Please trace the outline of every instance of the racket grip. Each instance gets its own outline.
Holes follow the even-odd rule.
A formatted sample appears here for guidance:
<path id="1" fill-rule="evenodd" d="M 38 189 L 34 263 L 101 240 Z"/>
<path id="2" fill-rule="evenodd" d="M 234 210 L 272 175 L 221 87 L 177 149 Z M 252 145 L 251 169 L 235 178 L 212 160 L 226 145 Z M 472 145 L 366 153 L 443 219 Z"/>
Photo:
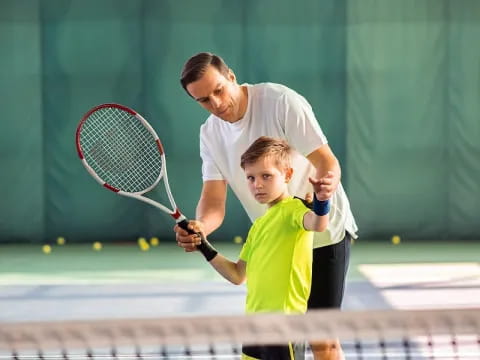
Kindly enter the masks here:
<path id="1" fill-rule="evenodd" d="M 209 262 L 214 258 L 215 258 L 218 253 L 218 252 L 208 241 L 201 233 L 196 233 L 190 229 L 188 227 L 188 221 L 189 220 L 185 219 L 178 223 L 179 226 L 191 234 L 196 234 L 200 236 L 201 240 L 201 244 L 197 245 L 197 249 L 201 252 L 207 261 Z"/>

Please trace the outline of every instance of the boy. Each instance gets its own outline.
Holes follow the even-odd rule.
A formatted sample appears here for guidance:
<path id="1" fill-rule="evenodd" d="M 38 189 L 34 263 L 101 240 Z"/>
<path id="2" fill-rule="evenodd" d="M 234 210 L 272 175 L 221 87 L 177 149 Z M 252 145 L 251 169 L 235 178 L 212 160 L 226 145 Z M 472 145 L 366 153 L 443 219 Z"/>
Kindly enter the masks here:
<path id="1" fill-rule="evenodd" d="M 263 136 L 257 139 L 245 152 L 241 157 L 241 166 L 245 173 L 249 189 L 257 202 L 268 205 L 268 211 L 253 223 L 237 262 L 233 262 L 216 252 L 208 262 L 224 277 L 235 284 L 241 284 L 247 279 L 246 313 L 267 312 L 302 313 L 306 311 L 311 285 L 313 231 L 321 232 L 325 230 L 328 224 L 329 200 L 319 201 L 316 196 L 322 183 L 333 175 L 329 173 L 325 178 L 318 180 L 309 178 L 315 192 L 312 211 L 305 206 L 302 201 L 289 195 L 287 185 L 294 173 L 290 165 L 291 148 L 286 141 Z M 295 358 L 292 344 L 274 346 L 244 346 L 242 350 L 242 359 L 271 359 L 282 360 Z M 203 232 L 198 223 L 191 222 L 194 231 Z"/>

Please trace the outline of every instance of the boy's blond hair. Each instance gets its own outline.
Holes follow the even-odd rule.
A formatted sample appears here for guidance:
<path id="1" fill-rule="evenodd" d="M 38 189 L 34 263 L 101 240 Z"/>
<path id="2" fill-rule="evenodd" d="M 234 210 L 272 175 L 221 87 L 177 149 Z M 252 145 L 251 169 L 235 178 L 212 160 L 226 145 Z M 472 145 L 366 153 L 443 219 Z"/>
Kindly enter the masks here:
<path id="1" fill-rule="evenodd" d="M 291 163 L 290 158 L 292 150 L 291 146 L 284 140 L 265 136 L 262 136 L 253 142 L 249 147 L 242 155 L 240 164 L 243 170 L 246 165 L 256 163 L 261 157 L 271 157 L 275 162 L 276 166 L 283 169 L 291 167 Z"/>

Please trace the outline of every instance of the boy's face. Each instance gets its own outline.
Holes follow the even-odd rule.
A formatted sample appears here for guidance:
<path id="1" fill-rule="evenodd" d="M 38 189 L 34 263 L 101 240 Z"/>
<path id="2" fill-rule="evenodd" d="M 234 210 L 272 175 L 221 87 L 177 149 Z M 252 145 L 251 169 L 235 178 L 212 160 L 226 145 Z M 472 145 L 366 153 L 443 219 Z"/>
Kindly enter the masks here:
<path id="1" fill-rule="evenodd" d="M 276 165 L 274 160 L 269 157 L 261 157 L 259 160 L 252 164 L 245 164 L 245 173 L 250 191 L 257 201 L 262 204 L 267 204 L 271 206 L 283 199 L 289 196 L 287 186 L 293 172 L 292 168 L 285 168 L 283 169 Z"/>

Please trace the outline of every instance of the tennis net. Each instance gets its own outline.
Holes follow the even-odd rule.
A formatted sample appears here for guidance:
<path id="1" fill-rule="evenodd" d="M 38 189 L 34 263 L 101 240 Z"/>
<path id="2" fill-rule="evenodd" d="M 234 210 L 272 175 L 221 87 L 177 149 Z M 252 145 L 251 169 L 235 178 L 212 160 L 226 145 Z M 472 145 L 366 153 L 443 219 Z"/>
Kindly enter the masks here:
<path id="1" fill-rule="evenodd" d="M 173 359 L 240 359 L 242 344 L 281 344 L 290 341 L 307 343 L 313 340 L 339 338 L 347 359 L 480 359 L 480 309 L 452 309 L 448 310 L 391 310 L 354 312 L 331 310 L 310 312 L 304 315 L 290 315 L 268 314 L 241 316 L 178 317 L 151 319 L 122 319 L 56 322 L 0 323 L 0 359 Z M 307 346 L 306 359 L 311 359 L 312 355 Z"/>

